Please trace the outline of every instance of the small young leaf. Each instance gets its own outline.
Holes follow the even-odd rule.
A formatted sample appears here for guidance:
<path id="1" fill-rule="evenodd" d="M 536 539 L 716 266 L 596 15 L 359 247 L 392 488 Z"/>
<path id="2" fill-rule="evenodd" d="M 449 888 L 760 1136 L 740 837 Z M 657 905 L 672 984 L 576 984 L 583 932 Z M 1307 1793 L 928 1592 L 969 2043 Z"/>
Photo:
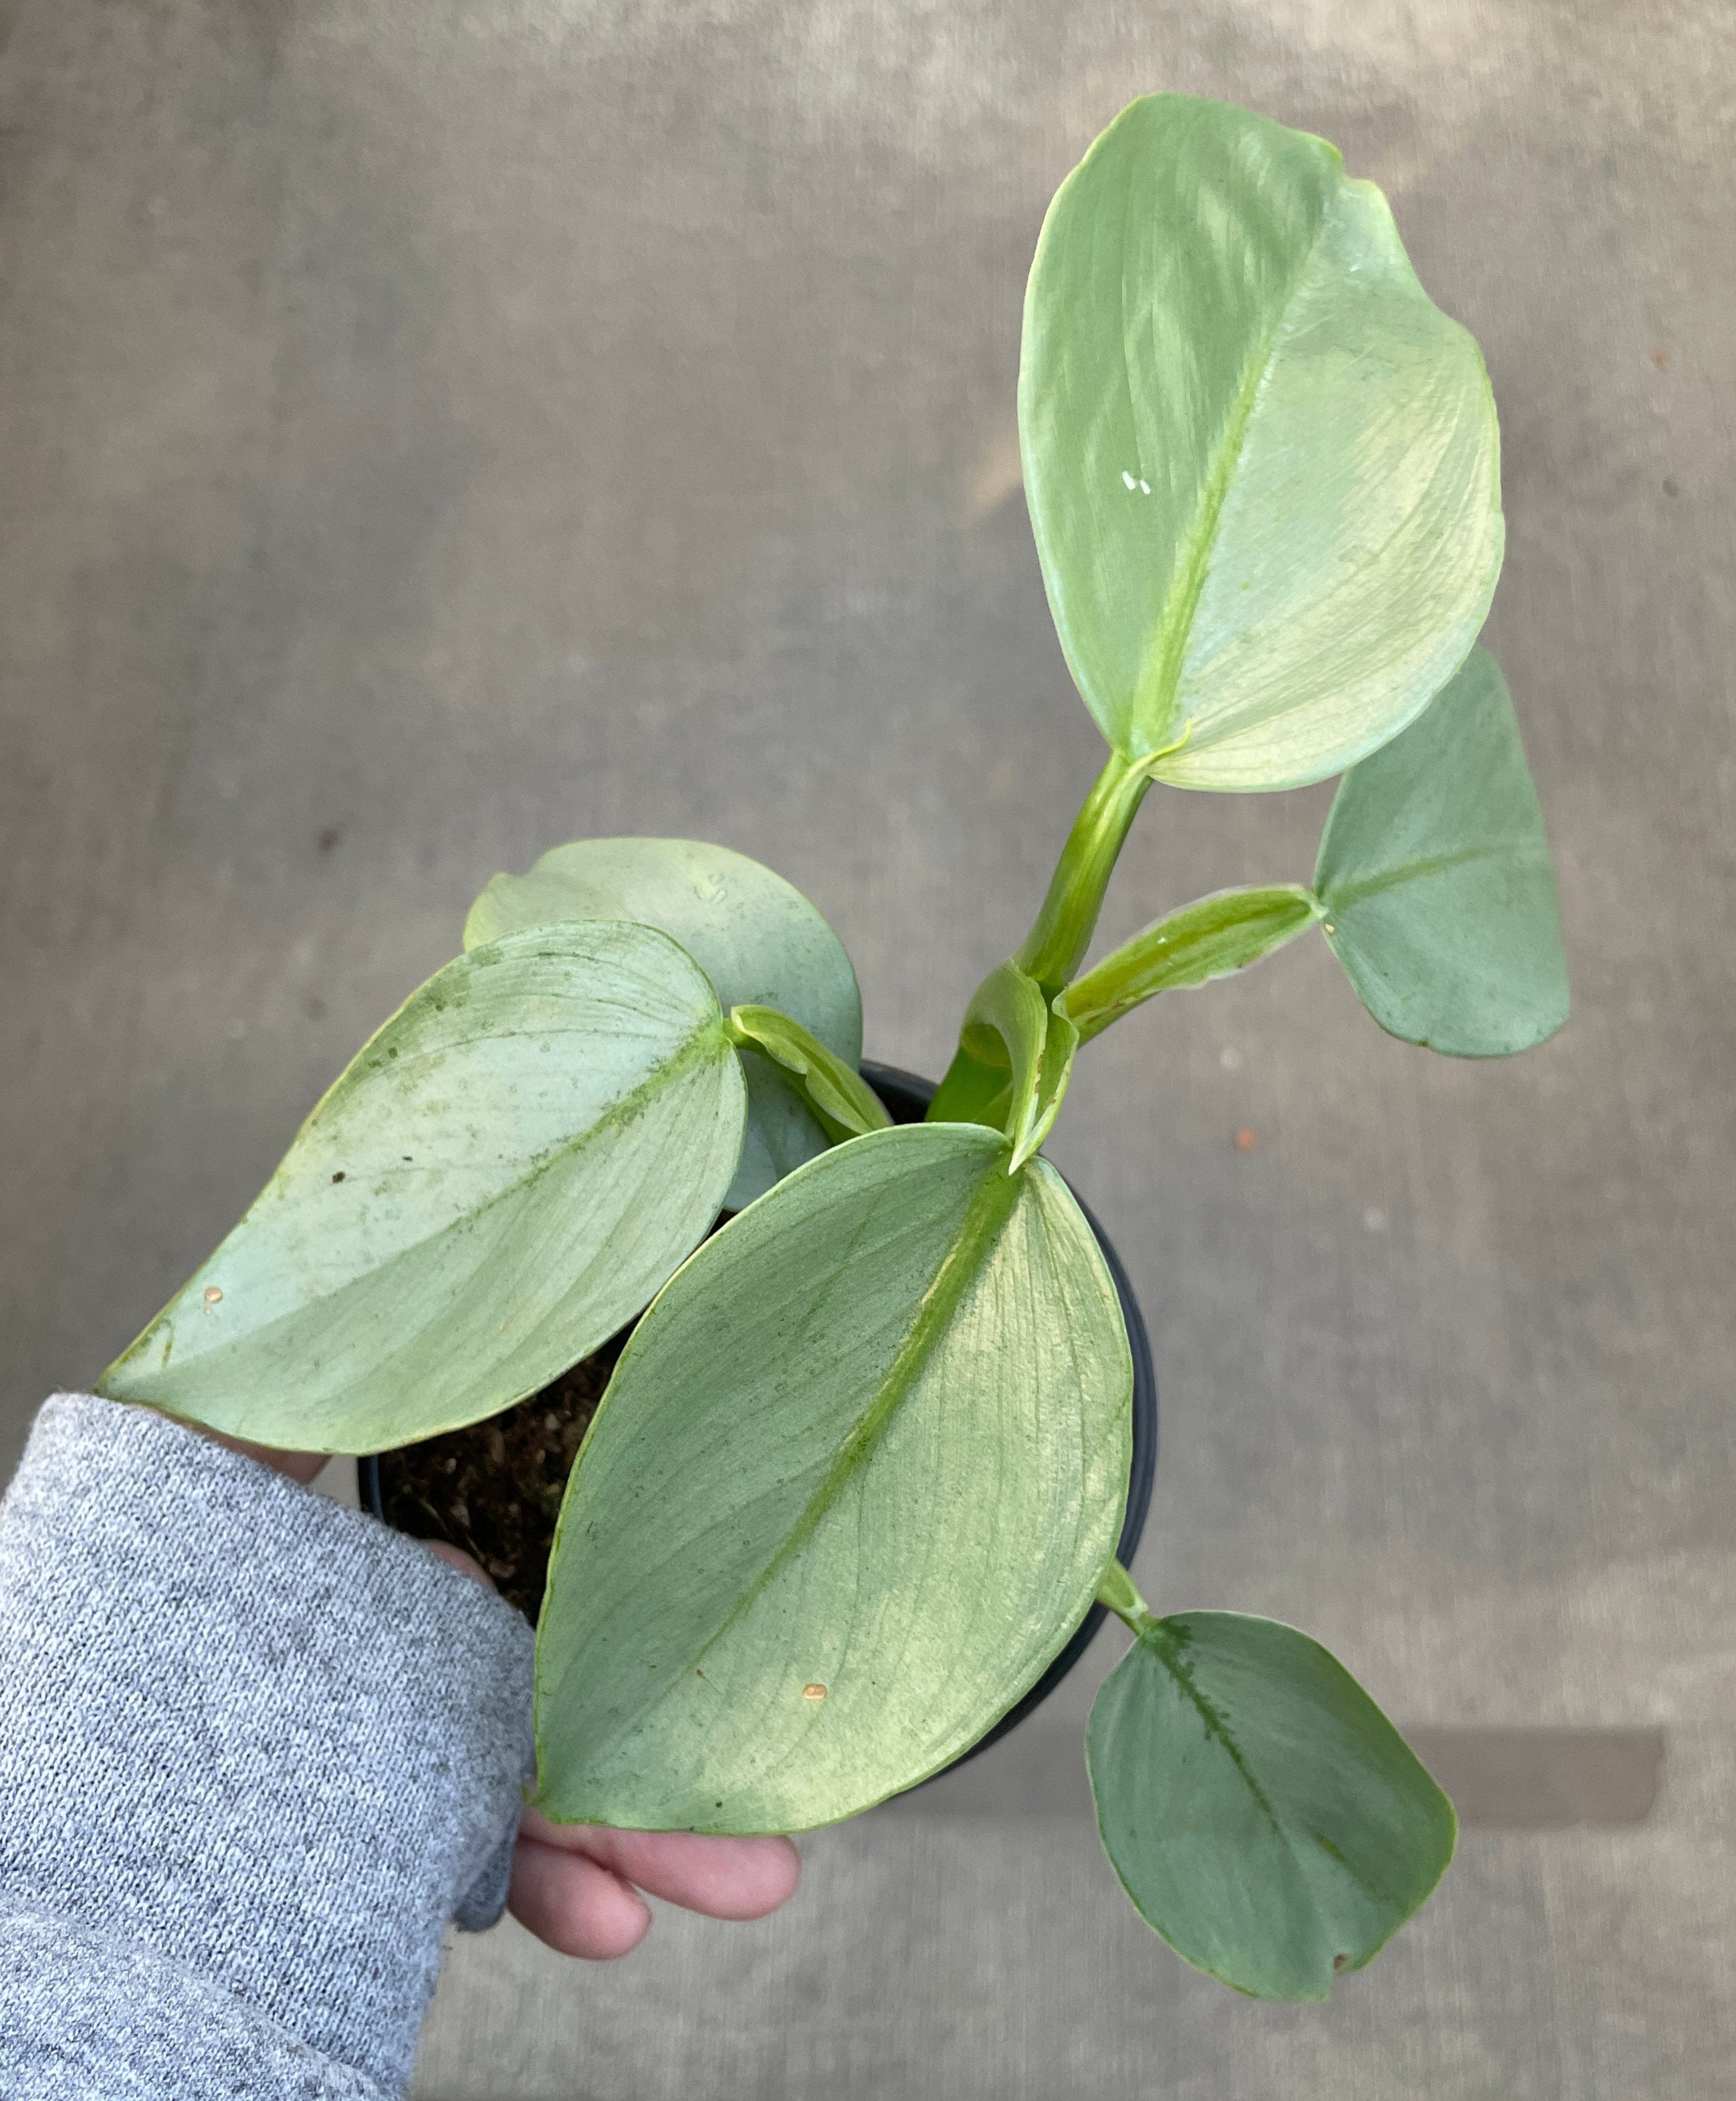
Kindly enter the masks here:
<path id="1" fill-rule="evenodd" d="M 1143 1622 L 1135 1642 L 1099 1692 L 1090 1719 L 1087 1752 L 1102 1842 L 1127 1891 L 1147 1922 L 1189 1962 L 1255 1997 L 1324 2001 L 1336 1973 L 1363 1966 L 1430 1895 L 1452 1856 L 1457 1825 L 1449 1802 L 1373 1701 L 1326 1650 L 1294 1629 L 1269 1620 L 1223 1612 L 1192 1612 Z"/>
<path id="2" fill-rule="evenodd" d="M 745 1114 L 745 1088 L 710 985 L 674 941 L 644 926 L 594 922 L 534 928 L 475 949 L 436 974 L 373 1037 L 313 1111 L 267 1188 L 223 1245 L 99 1382 L 110 1398 L 148 1403 L 257 1443 L 302 1450 L 369 1453 L 483 1418 L 533 1391 L 610 1336 L 642 1307 L 713 1223 L 736 1166 Z"/>
<path id="3" fill-rule="evenodd" d="M 1076 1023 L 1081 1041 L 1089 1041 L 1132 1009 L 1162 991 L 1193 987 L 1233 973 L 1260 959 L 1303 931 L 1319 914 L 1311 893 L 1297 885 L 1226 891 L 1204 898 L 1142 930 L 1065 989 L 1055 1004 Z"/>
<path id="4" fill-rule="evenodd" d="M 788 1015 L 765 1006 L 739 1006 L 731 1010 L 727 1026 L 736 1046 L 756 1048 L 799 1082 L 808 1105 L 835 1141 L 890 1126 L 893 1119 L 855 1068 L 847 1066 Z"/>
<path id="5" fill-rule="evenodd" d="M 793 1018 L 854 1072 L 859 1064 L 862 1028 L 859 994 L 850 958 L 827 922 L 806 899 L 783 878 L 746 856 L 720 846 L 678 839 L 625 838 L 582 840 L 543 854 L 525 876 L 496 875 L 473 905 L 464 931 L 466 948 L 523 927 L 571 920 L 628 920 L 656 927 L 687 949 L 710 980 L 722 1008 L 762 1003 Z M 736 1178 L 726 1206 L 738 1210 L 830 1142 L 793 1077 L 758 1050 L 744 1047 L 739 1052 L 749 1088 L 748 1129 Z"/>
<path id="6" fill-rule="evenodd" d="M 1314 886 L 1324 911 L 1323 930 L 1364 1004 L 1384 1028 L 1407 1041 L 1459 1056 L 1501 1056 L 1530 1048 L 1553 1033 L 1566 1020 L 1570 997 L 1555 886 L 1539 805 L 1510 698 L 1495 659 L 1478 647 L 1415 725 L 1346 775 L 1336 794 L 1321 843 Z"/>
<path id="7" fill-rule="evenodd" d="M 709 1240 L 656 1299 L 632 1336 L 581 1452 L 562 1511 L 537 1645 L 538 1806 L 554 1817 L 642 1828 L 744 1832 L 803 1829 L 850 1816 L 944 1766 L 975 1741 L 1036 1678 L 1087 1612 L 1120 1526 L 1130 1458 L 1131 1358 L 1112 1283 L 1091 1231 L 1060 1179 L 1040 1160 L 1009 1176 L 1004 1139 L 972 1124 L 926 1124 L 873 1132 L 815 1159 Z"/>
<path id="8" fill-rule="evenodd" d="M 1475 341 L 1431 303 L 1417 281 L 1380 192 L 1345 178 L 1335 148 L 1249 113 L 1181 95 L 1136 101 L 1103 133 L 1054 197 L 1040 238 L 1027 296 L 1019 400 L 1026 492 L 1052 610 L 1076 682 L 1114 750 L 1133 757 L 1168 752 L 1150 768 L 1157 779 L 1204 790 L 1277 789 L 1326 776 L 1374 750 L 1416 715 L 1464 656 L 1486 612 L 1503 553 L 1494 404 Z"/>
<path id="9" fill-rule="evenodd" d="M 1009 1172 L 1040 1149 L 1054 1121 L 1069 1081 L 1080 1036 L 1068 1016 L 1052 1007 L 1036 981 L 1011 961 L 997 966 L 978 986 L 968 1006 L 961 1033 L 961 1048 L 983 1068 L 1001 1067 L 1008 1074 L 1005 1103 L 996 1095 L 982 1114 L 996 1113 L 1011 1147 Z"/>
<path id="10" fill-rule="evenodd" d="M 1069 1083 L 1080 1037 L 1071 1018 L 1051 1002 L 1047 1017 L 1043 1056 L 1039 1074 L 1036 1098 L 1028 1115 L 1009 1119 L 1014 1141 L 1010 1167 L 1014 1171 L 1043 1146 L 1054 1122 Z"/>

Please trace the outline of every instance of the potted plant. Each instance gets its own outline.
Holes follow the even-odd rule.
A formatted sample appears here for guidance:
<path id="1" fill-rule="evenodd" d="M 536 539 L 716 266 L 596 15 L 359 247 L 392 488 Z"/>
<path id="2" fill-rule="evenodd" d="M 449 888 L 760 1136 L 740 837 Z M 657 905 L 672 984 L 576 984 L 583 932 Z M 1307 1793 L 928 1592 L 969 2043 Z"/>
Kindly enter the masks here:
<path id="1" fill-rule="evenodd" d="M 579 1448 L 627 1338 L 624 1332 L 503 1414 L 384 1453 L 361 1455 L 357 1466 L 361 1501 L 373 1515 L 417 1536 L 443 1540 L 470 1553 L 533 1624 L 540 1618 L 558 1514 Z M 1138 1303 L 1120 1257 L 1089 1206 L 1080 1210 L 1098 1241 L 1118 1298 L 1132 1356 L 1131 1471 L 1116 1559 L 1129 1565 L 1143 1533 L 1153 1484 L 1158 1444 L 1157 1392 L 1150 1343 Z M 713 901 L 721 886 L 746 883 L 763 893 L 788 891 L 769 871 L 726 849 L 683 841 L 591 841 L 551 857 L 571 884 L 584 860 L 631 854 L 643 867 L 653 856 L 668 868 L 680 865 Z M 1078 1664 L 1107 1615 L 1097 1603 L 1033 1686 L 956 1762 L 972 1758 L 1026 1718 Z M 898 1068 L 864 1061 L 860 1073 L 895 1124 L 922 1123 L 935 1091 L 933 1083 Z M 471 930 L 480 936 L 487 920 L 479 918 Z"/>
<path id="2" fill-rule="evenodd" d="M 1027 939 L 970 998 L 953 1061 L 919 1121 L 898 1123 L 859 1072 L 860 1015 L 848 958 L 806 900 L 744 856 L 686 842 L 581 841 L 487 886 L 452 961 L 385 1024 L 318 1105 L 246 1218 L 104 1377 L 102 1389 L 267 1444 L 371 1453 L 497 1417 L 630 1329 L 565 1484 L 538 1630 L 537 1803 L 554 1819 L 718 1833 L 802 1829 L 842 1819 L 936 1771 L 983 1737 L 1042 1675 L 1098 1601 L 1135 1636 L 1094 1706 L 1086 1746 L 1103 1842 L 1133 1901 L 1183 1957 L 1248 1993 L 1307 2000 L 1369 1959 L 1435 1886 L 1455 1844 L 1451 1807 L 1369 1697 L 1323 1649 L 1287 1626 L 1231 1613 L 1149 1610 L 1117 1556 L 1130 1483 L 1132 1361 L 1124 1311 L 1098 1238 L 1041 1150 L 1084 1046 L 1146 1000 L 1239 970 L 1318 927 L 1377 1022 L 1407 1041 L 1463 1057 L 1506 1055 L 1543 1040 L 1566 1015 L 1566 971 L 1539 809 L 1501 675 L 1476 644 L 1503 553 L 1495 409 L 1476 343 L 1420 290 L 1382 197 L 1323 142 L 1222 104 L 1160 95 L 1124 111 L 1059 189 L 1041 233 L 1026 303 L 1019 404 L 1027 502 L 1067 662 L 1109 748 Z M 1278 790 L 1342 774 L 1311 880 L 1219 893 L 1170 913 L 1089 966 L 1093 930 L 1116 856 L 1152 784 L 1215 791 Z"/>

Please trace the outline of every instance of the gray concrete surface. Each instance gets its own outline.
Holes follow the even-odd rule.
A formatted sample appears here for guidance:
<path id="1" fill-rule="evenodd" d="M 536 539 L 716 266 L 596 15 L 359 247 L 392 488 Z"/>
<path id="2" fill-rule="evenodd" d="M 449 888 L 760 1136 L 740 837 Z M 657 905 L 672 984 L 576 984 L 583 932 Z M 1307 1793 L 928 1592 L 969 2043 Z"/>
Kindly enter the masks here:
<path id="1" fill-rule="evenodd" d="M 669 1917 L 632 1963 L 574 1973 L 508 1927 L 454 1955 L 424 2053 L 426 2097 L 1235 2097 L 1237 2101 L 1588 2101 L 1736 2094 L 1729 1970 L 1736 1904 L 1731 1089 L 1736 63 L 1722 0 L 11 0 L 0 71 L 0 634 L 7 760 L 0 773 L 0 1393 L 7 1463 L 42 1392 L 92 1377 L 232 1222 L 325 1081 L 388 1007 L 449 953 L 479 882 L 566 837 L 623 829 L 713 837 L 769 860 L 817 899 L 858 960 L 875 1055 L 934 1069 L 965 990 L 1019 932 L 1096 750 L 1051 637 L 1017 484 L 1012 400 L 1022 276 L 1052 186 L 1125 98 L 1164 84 L 1220 94 L 1325 132 L 1389 190 L 1425 281 L 1484 341 L 1504 419 L 1511 556 L 1491 631 L 1518 699 L 1559 856 L 1578 1008 L 1557 1043 L 1504 1068 L 1433 1061 L 1380 1036 L 1317 947 L 1136 1019 L 1092 1050 L 1055 1148 L 1120 1238 L 1151 1318 L 1164 1400 L 1164 1452 L 1141 1580 L 1154 1599 L 1278 1612 L 1328 1640 L 1400 1718 L 1481 1747 L 1497 1809 L 1531 1798 L 1499 1746 L 1538 1728 L 1643 1749 L 1589 1823 L 1518 1811 L 1470 1831 L 1440 1901 L 1326 2010 L 1257 2007 L 1183 1971 L 1120 1904 L 1074 1801 L 1076 1728 L 1112 1643 L 1069 1686 L 1005 1785 L 985 1767 L 952 1807 L 879 1814 L 810 1843 L 807 1889 L 783 1918 L 731 1931 Z M 1153 798 L 1116 882 L 1112 932 L 1223 882 L 1305 875 L 1324 803 L 1323 798 Z"/>

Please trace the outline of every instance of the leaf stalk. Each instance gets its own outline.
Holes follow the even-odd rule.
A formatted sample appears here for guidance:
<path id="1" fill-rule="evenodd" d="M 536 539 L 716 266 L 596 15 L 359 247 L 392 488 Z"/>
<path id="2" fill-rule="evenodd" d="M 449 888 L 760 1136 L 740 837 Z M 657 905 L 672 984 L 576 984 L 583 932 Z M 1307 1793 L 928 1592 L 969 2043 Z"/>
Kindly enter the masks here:
<path id="1" fill-rule="evenodd" d="M 726 1033 L 738 1049 L 750 1049 L 763 1054 L 796 1079 L 810 1108 L 834 1143 L 889 1126 L 892 1120 L 879 1099 L 856 1072 L 789 1016 L 771 1006 L 747 1003 L 732 1007 L 725 1020 Z"/>
<path id="2" fill-rule="evenodd" d="M 1098 1601 L 1115 1614 L 1137 1634 L 1151 1623 L 1153 1616 L 1128 1572 L 1117 1559 L 1111 1558 L 1100 1580 L 1097 1594 Z"/>
<path id="3" fill-rule="evenodd" d="M 1162 991 L 1195 987 L 1243 969 L 1283 947 L 1323 917 L 1323 909 L 1310 891 L 1294 884 L 1229 891 L 1210 895 L 1142 929 L 1071 984 L 1055 1001 L 1056 1010 L 1075 1024 L 1081 1042 L 1091 1040 L 1117 1020 Z"/>
<path id="4" fill-rule="evenodd" d="M 1080 810 L 1057 864 L 1042 908 L 1012 962 L 1039 984 L 1046 999 L 1053 999 L 1071 980 L 1088 950 L 1113 869 L 1133 820 L 1151 784 L 1151 757 L 1133 759 L 1112 752 Z"/>

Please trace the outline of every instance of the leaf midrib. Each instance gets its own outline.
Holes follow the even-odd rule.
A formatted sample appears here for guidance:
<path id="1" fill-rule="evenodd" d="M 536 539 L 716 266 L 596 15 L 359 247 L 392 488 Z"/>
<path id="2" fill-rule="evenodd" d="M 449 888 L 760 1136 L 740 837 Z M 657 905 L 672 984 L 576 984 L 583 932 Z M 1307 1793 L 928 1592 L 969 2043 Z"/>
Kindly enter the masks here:
<path id="1" fill-rule="evenodd" d="M 1327 1922 L 1315 1896 L 1302 1856 L 1244 1757 L 1225 1717 L 1199 1688 L 1179 1652 L 1186 1647 L 1186 1638 L 1176 1634 L 1161 1621 L 1152 1619 L 1139 1630 L 1139 1638 L 1182 1690 L 1199 1715 L 1209 1737 L 1220 1744 L 1279 1842 L 1296 1865 L 1306 1900 L 1321 1934 L 1327 1935 Z M 1322 1834 L 1312 1834 L 1363 1895 L 1378 1906 L 1380 1893 L 1370 1888 L 1337 1847 L 1331 1846 Z"/>
<path id="2" fill-rule="evenodd" d="M 1219 537 L 1229 491 L 1257 397 L 1274 359 L 1278 340 L 1343 189 L 1342 179 L 1323 210 L 1313 235 L 1286 283 L 1270 325 L 1253 356 L 1201 491 L 1193 526 L 1187 537 L 1188 557 L 1173 586 L 1160 623 L 1163 639 L 1150 697 L 1162 710 L 1163 729 L 1154 732 L 1150 750 L 1156 750 L 1173 731 L 1175 699 L 1199 602 Z M 1121 278 L 1124 368 L 1131 416 L 1133 391 L 1127 355 L 1126 272 Z M 1137 716 L 1144 713 L 1143 701 L 1136 694 L 1132 711 Z M 1124 201 L 1124 228 L 1130 200 Z"/>
<path id="3" fill-rule="evenodd" d="M 1012 1214 L 1022 1192 L 1023 1174 L 1005 1174 L 997 1157 L 988 1167 L 949 1250 L 917 1309 L 917 1312 L 869 1404 L 841 1445 L 831 1466 L 760 1571 L 683 1670 L 700 1664 L 743 1618 L 805 1546 L 886 1433 Z"/>
<path id="4" fill-rule="evenodd" d="M 1495 843 L 1437 855 L 1415 857 L 1381 872 L 1320 891 L 1323 904 L 1332 912 L 1342 912 L 1367 899 L 1410 882 L 1430 879 L 1485 860 L 1504 862 L 1525 873 L 1548 868 L 1547 855 L 1539 855 L 1528 841 Z"/>

